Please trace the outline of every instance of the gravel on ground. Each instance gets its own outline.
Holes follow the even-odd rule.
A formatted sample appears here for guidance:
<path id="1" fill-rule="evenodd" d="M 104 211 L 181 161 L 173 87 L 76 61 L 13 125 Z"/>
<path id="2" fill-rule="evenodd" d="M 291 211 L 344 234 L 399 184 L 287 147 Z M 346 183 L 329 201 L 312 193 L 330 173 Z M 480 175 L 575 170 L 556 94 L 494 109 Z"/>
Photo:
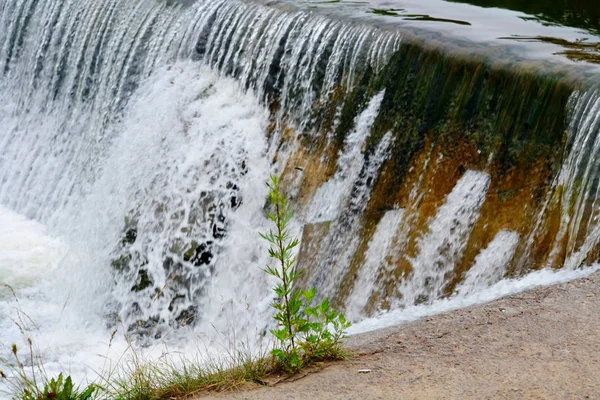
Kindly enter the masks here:
<path id="1" fill-rule="evenodd" d="M 267 387 L 259 387 L 244 391 L 210 394 L 209 399 L 264 400 L 395 399 L 600 399 L 600 272 L 588 277 L 507 297 L 496 301 L 429 317 L 418 321 L 351 337 L 347 343 L 354 353 L 352 359 L 317 368 L 292 380 Z"/>

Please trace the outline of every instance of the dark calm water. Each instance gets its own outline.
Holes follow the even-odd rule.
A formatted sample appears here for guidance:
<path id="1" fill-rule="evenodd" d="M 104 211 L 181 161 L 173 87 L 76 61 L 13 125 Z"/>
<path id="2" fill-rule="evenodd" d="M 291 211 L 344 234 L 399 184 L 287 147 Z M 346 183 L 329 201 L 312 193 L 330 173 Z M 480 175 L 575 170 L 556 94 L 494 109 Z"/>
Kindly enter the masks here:
<path id="1" fill-rule="evenodd" d="M 552 25 L 561 25 L 570 26 L 583 29 L 595 34 L 600 33 L 600 0 L 447 0 L 453 2 L 466 3 L 484 7 L 490 7 L 503 8 L 526 13 L 532 16 L 523 18 L 537 20 L 543 24 Z"/>

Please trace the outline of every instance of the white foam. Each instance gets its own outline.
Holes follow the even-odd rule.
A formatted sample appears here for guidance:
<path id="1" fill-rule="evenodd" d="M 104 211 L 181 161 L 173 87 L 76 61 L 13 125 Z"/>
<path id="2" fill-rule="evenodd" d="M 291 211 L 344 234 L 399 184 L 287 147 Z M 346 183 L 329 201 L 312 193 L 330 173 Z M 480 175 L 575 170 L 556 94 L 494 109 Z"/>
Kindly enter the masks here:
<path id="1" fill-rule="evenodd" d="M 485 249 L 480 252 L 476 258 L 474 264 L 469 270 L 458 288 L 457 292 L 464 295 L 473 293 L 490 286 L 496 283 L 502 279 L 506 271 L 506 267 L 513 257 L 519 242 L 519 236 L 516 232 L 505 230 L 501 230 L 494 238 Z"/>
<path id="2" fill-rule="evenodd" d="M 600 265 L 596 264 L 586 268 L 574 270 L 558 270 L 546 269 L 533 272 L 522 278 L 503 280 L 486 289 L 467 295 L 461 295 L 446 299 L 438 300 L 429 305 L 416 305 L 383 313 L 375 317 L 364 320 L 352 326 L 349 331 L 351 335 L 380 329 L 415 320 L 432 315 L 489 302 L 503 297 L 533 289 L 537 287 L 562 283 L 588 276 L 594 272 L 600 270 Z"/>
<path id="3" fill-rule="evenodd" d="M 235 318 L 236 327 L 249 327 L 239 335 L 249 338 L 269 321 L 270 287 L 259 265 L 264 265 L 267 253 L 257 233 L 265 230 L 267 222 L 262 209 L 267 192 L 264 184 L 270 172 L 270 165 L 266 156 L 267 111 L 251 92 L 244 94 L 234 80 L 220 77 L 218 73 L 190 62 L 183 62 L 160 70 L 146 81 L 132 99 L 123 119 L 109 127 L 115 139 L 106 147 L 106 157 L 96 164 L 92 158 L 88 167 L 96 178 L 83 192 L 73 192 L 69 204 L 55 211 L 50 228 L 4 209 L 0 209 L 0 279 L 16 287 L 17 303 L 8 289 L 0 297 L 1 356 L 10 358 L 9 344 L 16 343 L 25 350 L 25 340 L 30 336 L 43 357 L 48 373 L 68 372 L 80 379 L 115 363 L 128 347 L 121 327 L 109 350 L 111 331 L 106 324 L 105 307 L 116 295 L 122 302 L 136 301 L 130 282 L 120 282 L 110 265 L 111 251 L 120 240 L 125 218 L 130 210 L 158 199 L 186 207 L 197 198 L 199 192 L 226 184 L 228 168 L 238 161 L 246 161 L 247 171 L 237 183 L 243 203 L 230 218 L 232 223 L 215 267 L 216 272 L 207 289 L 210 293 L 203 301 L 202 322 L 179 338 L 172 331 L 150 349 L 141 350 L 147 357 L 160 356 L 166 345 L 175 355 L 179 351 L 191 355 L 204 350 L 204 345 L 218 347 L 222 332 L 228 332 Z M 181 231 L 167 224 L 159 231 L 156 224 L 140 225 L 138 235 L 148 248 L 148 267 L 159 274 L 163 267 L 160 249 Z M 244 313 L 248 303 L 267 305 Z M 157 302 L 149 305 L 161 313 L 167 309 Z M 24 318 L 24 334 L 15 323 Z M 229 307 L 230 313 L 223 312 L 223 307 Z"/>
<path id="4" fill-rule="evenodd" d="M 16 290 L 32 286 L 51 273 L 67 250 L 66 244 L 57 239 L 49 237 L 45 226 L 0 206 L 0 282 L 9 285 Z"/>

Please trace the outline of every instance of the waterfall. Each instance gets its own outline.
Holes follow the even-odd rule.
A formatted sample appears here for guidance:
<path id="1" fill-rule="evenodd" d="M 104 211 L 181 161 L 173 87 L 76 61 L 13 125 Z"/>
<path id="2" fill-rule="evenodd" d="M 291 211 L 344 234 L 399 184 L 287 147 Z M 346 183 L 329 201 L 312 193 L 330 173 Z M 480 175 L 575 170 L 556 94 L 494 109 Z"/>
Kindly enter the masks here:
<path id="1" fill-rule="evenodd" d="M 483 287 L 488 287 L 502 280 L 506 272 L 506 268 L 515 253 L 519 239 L 519 235 L 514 232 L 508 231 L 500 231 L 494 238 L 487 248 L 481 251 L 476 258 L 474 265 L 468 271 L 463 281 L 457 290 L 459 294 L 463 295 L 473 293 L 479 290 Z"/>
<path id="2" fill-rule="evenodd" d="M 311 222 L 321 222 L 336 219 L 342 211 L 349 207 L 354 182 L 358 179 L 365 162 L 363 155 L 366 141 L 379 110 L 384 93 L 381 93 L 371 99 L 368 106 L 356 119 L 356 127 L 346 138 L 343 151 L 339 154 L 337 169 L 335 175 L 321 186 L 315 194 L 309 207 L 307 219 Z M 378 167 L 383 162 L 379 160 Z"/>
<path id="3" fill-rule="evenodd" d="M 94 179 L 92 153 L 100 158 L 105 146 L 113 138 L 106 126 L 119 117 L 126 102 L 138 85 L 158 68 L 179 59 L 200 59 L 206 64 L 240 80 L 242 87 L 251 88 L 262 98 L 280 93 L 281 110 L 297 110 L 297 120 L 307 121 L 314 102 L 327 100 L 332 88 L 342 83 L 351 89 L 354 75 L 367 65 L 380 65 L 399 44 L 400 38 L 395 34 L 377 34 L 373 28 L 346 25 L 321 18 L 309 18 L 305 12 L 289 13 L 234 1 L 198 2 L 186 7 L 177 3 L 142 1 L 105 0 L 98 2 L 53 1 L 49 7 L 44 7 L 37 1 L 10 0 L 2 11 L 0 32 L 1 50 L 3 125 L 7 133 L 3 138 L 3 160 L 24 166 L 17 170 L 2 165 L 0 202 L 31 217 L 45 221 L 68 201 L 73 191 L 85 190 L 81 185 Z M 51 140 L 52 149 L 37 149 L 41 140 Z M 30 134 L 22 134 L 24 117 L 27 121 Z M 50 132 L 45 139 L 35 136 L 38 131 Z M 56 179 L 59 170 L 62 178 Z M 39 152 L 32 155 L 30 149 Z"/>
<path id="4" fill-rule="evenodd" d="M 291 230 L 302 238 L 298 265 L 305 270 L 299 284 L 316 288 L 357 321 L 372 317 L 397 321 L 450 307 L 482 301 L 528 287 L 583 274 L 576 269 L 597 262 L 600 238 L 598 219 L 600 96 L 595 83 L 565 78 L 569 73 L 495 64 L 486 58 L 455 56 L 440 43 L 428 47 L 409 30 L 297 7 L 230 0 L 167 1 L 147 0 L 6 0 L 0 4 L 0 279 L 16 289 L 20 306 L 36 323 L 25 326 L 47 350 L 52 366 L 76 364 L 103 351 L 113 329 L 135 337 L 136 343 L 146 347 L 162 341 L 184 351 L 190 338 L 204 337 L 211 345 L 232 328 L 251 343 L 262 343 L 271 323 L 272 283 L 260 269 L 268 262 L 267 247 L 257 234 L 270 228 L 264 212 L 268 174 L 279 174 L 296 211 Z M 11 294 L 0 292 L 0 329 L 6 333 L 1 344 L 23 339 L 13 321 L 18 306 Z M 364 326 L 375 327 L 384 324 L 369 319 Z M 87 362 L 97 369 L 101 361 Z"/>
<path id="5" fill-rule="evenodd" d="M 359 271 L 352 294 L 347 301 L 347 313 L 349 318 L 356 319 L 360 319 L 363 315 L 365 309 L 374 291 L 377 287 L 377 280 L 378 276 L 389 264 L 387 258 L 392 256 L 394 239 L 396 234 L 400 228 L 404 215 L 404 209 L 387 211 L 378 224 L 369 245 L 365 259 L 365 264 Z"/>
<path id="6" fill-rule="evenodd" d="M 448 275 L 453 273 L 455 267 L 462 255 L 466 240 L 479 216 L 479 212 L 486 197 L 490 182 L 490 177 L 483 172 L 469 170 L 461 178 L 448 196 L 445 202 L 437 211 L 436 215 L 429 225 L 429 232 L 419 240 L 419 253 L 417 257 L 409 261 L 414 269 L 409 279 L 398 288 L 403 295 L 402 302 L 406 305 L 416 304 L 426 301 L 430 302 L 443 294 L 445 286 L 451 279 Z"/>
<path id="7" fill-rule="evenodd" d="M 569 237 L 566 244 L 568 257 L 565 263 L 573 269 L 582 263 L 598 243 L 600 230 L 598 223 L 600 179 L 598 172 L 600 168 L 600 95 L 594 91 L 583 94 L 575 94 L 573 98 L 574 108 L 570 129 L 573 143 L 570 151 L 558 177 L 558 185 L 563 191 L 563 209 L 560 228 L 557 234 L 557 244 L 553 250 L 552 256 L 556 256 L 562 238 Z"/>

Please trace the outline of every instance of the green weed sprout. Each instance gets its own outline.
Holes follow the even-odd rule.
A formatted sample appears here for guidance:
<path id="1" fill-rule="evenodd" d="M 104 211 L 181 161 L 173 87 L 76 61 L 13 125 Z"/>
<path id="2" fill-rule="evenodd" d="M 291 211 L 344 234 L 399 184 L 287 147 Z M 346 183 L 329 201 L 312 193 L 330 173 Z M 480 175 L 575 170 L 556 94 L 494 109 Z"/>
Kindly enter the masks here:
<path id="1" fill-rule="evenodd" d="M 57 376 L 59 377 L 49 379 L 45 373 L 43 365 L 34 363 L 34 357 L 32 340 L 28 338 L 29 346 L 29 353 L 31 365 L 31 375 L 28 375 L 23 364 L 19 358 L 16 344 L 11 345 L 11 351 L 15 360 L 16 365 L 12 368 L 16 376 L 17 381 L 13 381 L 0 369 L 0 378 L 7 380 L 14 399 L 27 400 L 92 400 L 97 393 L 99 388 L 95 385 L 90 385 L 83 388 L 76 387 L 73 383 L 71 376 L 64 377 L 62 373 Z M 3 363 L 9 364 L 5 360 Z"/>
<path id="2" fill-rule="evenodd" d="M 277 323 L 277 329 L 270 330 L 277 340 L 278 345 L 272 350 L 272 354 L 277 358 L 282 368 L 293 373 L 306 366 L 319 361 L 341 359 L 345 357 L 345 352 L 342 346 L 342 339 L 346 337 L 346 331 L 351 324 L 343 314 L 331 308 L 329 299 L 325 299 L 319 304 L 313 307 L 313 301 L 317 293 L 315 288 L 306 291 L 296 289 L 293 284 L 303 271 L 296 268 L 296 258 L 293 251 L 299 244 L 299 239 L 291 237 L 288 227 L 293 212 L 288 200 L 280 188 L 280 178 L 272 175 L 267 185 L 269 189 L 269 200 L 273 211 L 266 214 L 275 225 L 275 229 L 259 235 L 271 244 L 269 251 L 270 257 L 275 260 L 274 266 L 267 266 L 264 271 L 277 279 L 277 283 L 273 289 L 277 297 L 272 306 L 276 311 L 274 318 Z"/>

